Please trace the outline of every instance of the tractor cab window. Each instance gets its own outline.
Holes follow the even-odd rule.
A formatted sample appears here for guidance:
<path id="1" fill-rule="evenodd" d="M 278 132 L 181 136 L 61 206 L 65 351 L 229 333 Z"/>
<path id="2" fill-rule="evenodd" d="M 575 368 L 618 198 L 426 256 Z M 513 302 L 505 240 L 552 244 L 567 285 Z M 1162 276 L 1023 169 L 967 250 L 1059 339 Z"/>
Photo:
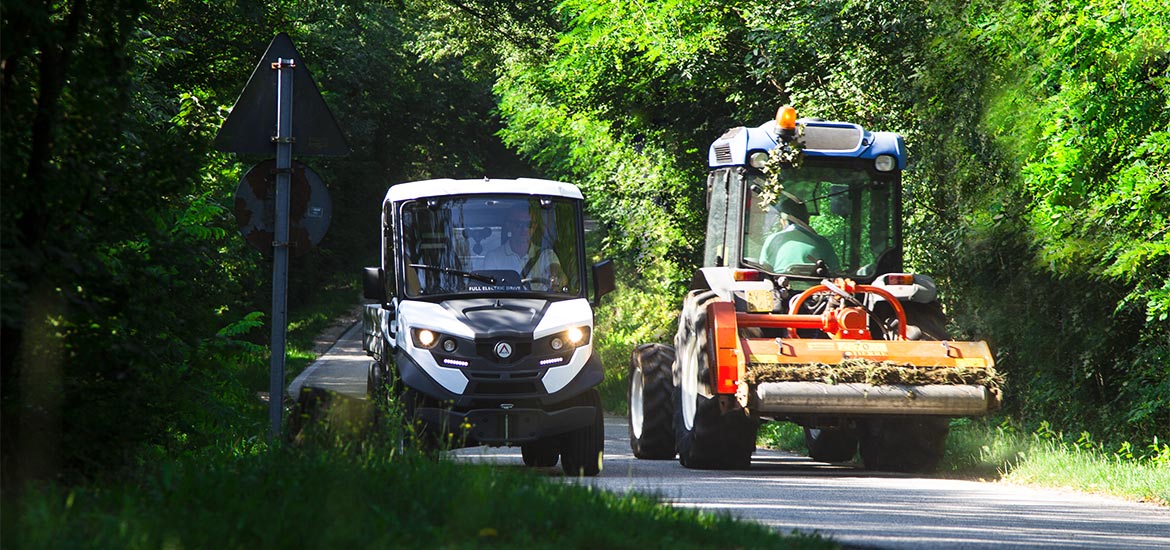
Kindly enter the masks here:
<path id="1" fill-rule="evenodd" d="M 820 264 L 830 275 L 873 276 L 879 256 L 895 246 L 891 220 L 892 185 L 888 179 L 876 177 L 866 170 L 847 167 L 818 165 L 807 161 L 802 167 L 785 169 L 782 173 L 783 190 L 771 204 L 766 204 L 762 195 L 766 181 L 764 175 L 747 175 L 749 191 L 745 200 L 743 246 L 743 257 L 746 263 L 775 273 L 810 276 L 816 275 Z"/>
<path id="2" fill-rule="evenodd" d="M 469 293 L 529 292 L 579 295 L 582 287 L 579 260 L 579 212 L 574 200 L 509 195 L 485 196 L 439 197 L 406 202 L 402 207 L 402 266 L 406 292 L 411 297 Z"/>

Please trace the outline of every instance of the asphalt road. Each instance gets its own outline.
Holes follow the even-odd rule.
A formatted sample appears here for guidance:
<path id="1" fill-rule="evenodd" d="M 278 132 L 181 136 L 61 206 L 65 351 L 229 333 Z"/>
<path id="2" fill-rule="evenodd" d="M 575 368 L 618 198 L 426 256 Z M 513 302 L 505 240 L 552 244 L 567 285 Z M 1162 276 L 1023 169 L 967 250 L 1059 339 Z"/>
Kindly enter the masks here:
<path id="1" fill-rule="evenodd" d="M 625 419 L 606 418 L 605 470 L 596 478 L 564 479 L 616 492 L 637 491 L 657 494 L 672 505 L 727 513 L 771 526 L 780 531 L 820 532 L 852 548 L 909 549 L 961 548 L 978 549 L 1026 548 L 1031 549 L 1170 549 L 1170 508 L 1072 491 L 1031 488 L 1005 484 L 886 474 L 814 462 L 805 457 L 783 452 L 760 450 L 754 455 L 751 470 L 730 472 L 687 470 L 675 460 L 653 461 L 637 460 L 631 455 Z M 360 326 L 347 331 L 335 346 L 290 384 L 289 395 L 297 396 L 302 386 L 323 388 L 356 398 L 364 397 L 367 359 L 360 349 Z M 519 448 L 477 448 L 453 451 L 455 460 L 492 463 L 505 467 L 523 468 Z M 541 469 L 552 477 L 561 477 L 559 468 Z"/>

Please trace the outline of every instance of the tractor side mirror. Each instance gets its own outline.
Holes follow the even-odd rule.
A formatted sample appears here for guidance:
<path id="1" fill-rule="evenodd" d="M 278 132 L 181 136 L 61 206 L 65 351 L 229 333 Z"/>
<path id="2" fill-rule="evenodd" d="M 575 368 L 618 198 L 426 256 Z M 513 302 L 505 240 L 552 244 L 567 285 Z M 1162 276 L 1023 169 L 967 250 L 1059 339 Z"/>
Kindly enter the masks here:
<path id="1" fill-rule="evenodd" d="M 592 306 L 596 306 L 600 305 L 601 298 L 606 294 L 616 289 L 615 278 L 615 270 L 613 260 L 606 259 L 592 266 L 593 292 Z"/>
<path id="2" fill-rule="evenodd" d="M 367 267 L 363 269 L 362 277 L 363 296 L 368 299 L 374 300 L 380 303 L 384 303 L 388 301 L 383 270 L 379 267 Z"/>

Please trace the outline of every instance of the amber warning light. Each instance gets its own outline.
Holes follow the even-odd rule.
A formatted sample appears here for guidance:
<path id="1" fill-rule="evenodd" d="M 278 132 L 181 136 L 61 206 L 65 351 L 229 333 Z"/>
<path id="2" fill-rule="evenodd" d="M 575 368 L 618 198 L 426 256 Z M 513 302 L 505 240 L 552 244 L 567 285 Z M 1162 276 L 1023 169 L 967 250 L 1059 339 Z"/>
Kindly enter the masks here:
<path id="1" fill-rule="evenodd" d="M 793 107 L 785 105 L 779 108 L 776 117 L 776 121 L 780 137 L 786 141 L 790 141 L 795 137 L 796 131 L 796 125 L 797 115 L 796 111 Z"/>

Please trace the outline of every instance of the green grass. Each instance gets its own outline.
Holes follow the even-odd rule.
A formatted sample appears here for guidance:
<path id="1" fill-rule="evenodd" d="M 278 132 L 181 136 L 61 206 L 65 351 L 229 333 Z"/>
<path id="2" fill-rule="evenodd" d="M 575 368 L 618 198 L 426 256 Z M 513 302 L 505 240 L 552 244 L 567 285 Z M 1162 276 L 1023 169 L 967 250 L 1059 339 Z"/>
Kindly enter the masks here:
<path id="1" fill-rule="evenodd" d="M 1117 452 L 1109 452 L 1085 433 L 1073 442 L 1043 425 L 1033 433 L 1021 433 L 1009 423 L 985 419 L 957 419 L 952 422 L 945 455 L 937 476 L 1004 481 L 1012 483 L 1072 489 L 1170 505 L 1170 447 L 1163 442 L 1155 441 L 1143 449 L 1134 449 L 1132 445 L 1122 444 Z M 761 446 L 805 454 L 807 450 L 804 444 L 802 427 L 788 422 L 768 422 L 761 427 L 758 440 Z"/>
<path id="2" fill-rule="evenodd" d="M 7 490 L 1 546 L 38 548 L 345 547 L 475 548 L 486 547 L 562 548 L 608 548 L 705 547 L 825 549 L 838 547 L 832 541 L 809 535 L 783 536 L 761 525 L 663 504 L 656 497 L 634 494 L 621 496 L 563 481 L 520 468 L 492 467 L 431 459 L 379 437 L 345 435 L 344 429 L 306 439 L 304 445 L 269 448 L 263 445 L 208 450 L 200 456 L 163 462 L 137 480 L 68 488 L 53 484 L 29 488 L 17 499 Z M 348 421 L 335 418 L 324 426 L 354 426 L 351 406 Z"/>
<path id="3" fill-rule="evenodd" d="M 1015 483 L 1072 489 L 1170 505 L 1170 445 L 1156 440 L 1142 449 L 1135 449 L 1130 443 L 1122 443 L 1117 451 L 1108 451 L 1105 445 L 1095 442 L 1089 434 L 1083 432 L 1075 441 L 1051 430 L 1046 423 L 1031 433 L 1022 433 L 1010 423 L 983 419 L 960 419 L 954 420 L 942 471 L 952 474 L 985 477 Z"/>

